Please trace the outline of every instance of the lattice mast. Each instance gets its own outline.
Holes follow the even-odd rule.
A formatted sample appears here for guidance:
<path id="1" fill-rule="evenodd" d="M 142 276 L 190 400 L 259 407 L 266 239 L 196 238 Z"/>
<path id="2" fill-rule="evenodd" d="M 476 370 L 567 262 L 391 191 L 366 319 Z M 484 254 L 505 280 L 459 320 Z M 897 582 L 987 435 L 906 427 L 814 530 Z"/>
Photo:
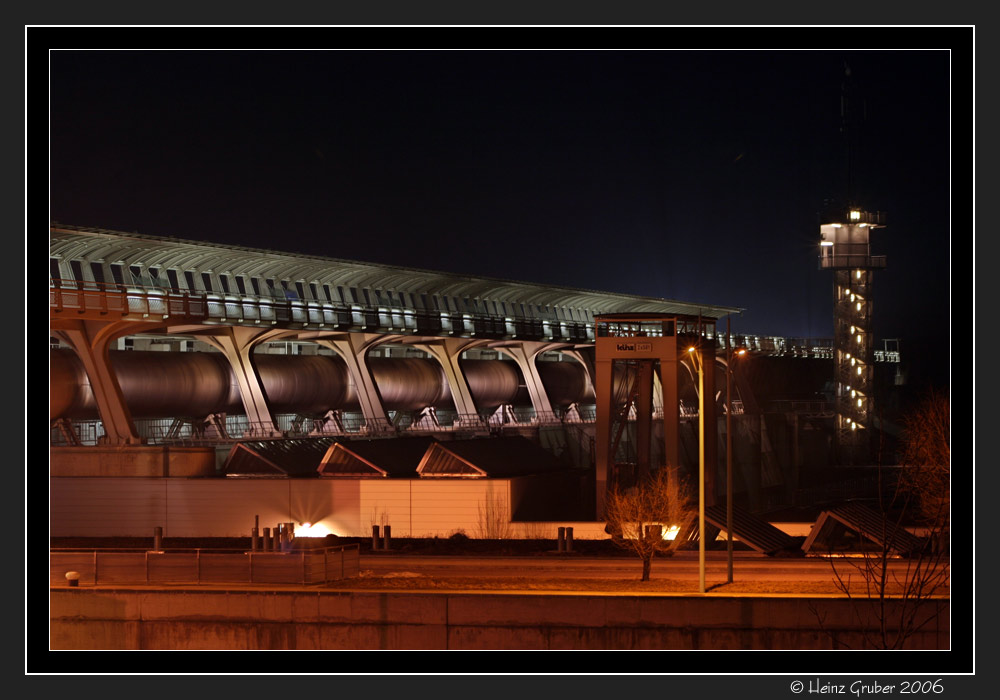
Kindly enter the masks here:
<path id="1" fill-rule="evenodd" d="M 853 93 L 849 67 L 845 67 L 841 104 L 841 127 L 846 155 L 846 189 L 843 199 L 828 206 L 821 216 L 819 268 L 834 271 L 834 366 L 836 431 L 841 462 L 856 463 L 870 458 L 868 437 L 873 417 L 874 362 L 874 339 L 872 335 L 873 289 L 873 272 L 886 267 L 886 257 L 871 255 L 870 238 L 872 231 L 885 225 L 885 213 L 864 210 L 855 189 L 854 179 L 861 168 L 860 127 L 864 119 L 864 105 Z"/>

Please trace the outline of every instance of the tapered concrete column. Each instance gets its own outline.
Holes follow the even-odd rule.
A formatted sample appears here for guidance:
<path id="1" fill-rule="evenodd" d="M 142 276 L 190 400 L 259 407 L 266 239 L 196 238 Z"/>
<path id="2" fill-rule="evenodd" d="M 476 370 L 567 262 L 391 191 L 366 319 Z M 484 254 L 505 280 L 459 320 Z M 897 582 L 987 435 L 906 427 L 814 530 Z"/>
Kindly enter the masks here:
<path id="1" fill-rule="evenodd" d="M 369 428 L 387 427 L 390 422 L 375 381 L 369 369 L 366 359 L 367 352 L 381 341 L 385 341 L 385 336 L 378 334 L 356 333 L 348 333 L 334 338 L 317 340 L 318 344 L 331 348 L 339 354 L 345 362 L 355 386 L 357 396 L 361 409 Z"/>
<path id="2" fill-rule="evenodd" d="M 653 378 L 653 388 L 652 409 L 654 413 L 663 413 L 663 386 L 660 376 L 662 370 L 659 372 L 654 371 Z"/>
<path id="3" fill-rule="evenodd" d="M 230 363 L 239 386 L 247 418 L 254 433 L 264 436 L 280 435 L 253 357 L 253 348 L 267 338 L 275 335 L 275 330 L 236 326 L 220 328 L 220 332 L 210 336 L 203 336 L 204 340 L 220 350 Z"/>
<path id="4" fill-rule="evenodd" d="M 132 332 L 147 328 L 145 325 L 128 322 L 77 321 L 73 322 L 60 322 L 60 329 L 52 331 L 76 351 L 86 371 L 107 438 L 113 444 L 142 444 L 145 440 L 137 435 L 132 418 L 117 378 L 110 363 L 109 351 L 111 342 Z"/>
<path id="5" fill-rule="evenodd" d="M 454 338 L 449 338 L 431 343 L 414 345 L 414 347 L 420 349 L 434 357 L 442 365 L 450 390 L 455 409 L 459 414 L 476 415 L 478 410 L 473 398 L 467 381 L 460 365 L 460 357 L 462 352 L 471 347 L 483 344 L 479 341 L 471 341 Z"/>
<path id="6" fill-rule="evenodd" d="M 573 358 L 581 363 L 586 370 L 592 386 L 596 386 L 597 379 L 596 376 L 596 363 L 594 349 L 592 346 L 587 348 L 571 349 L 564 349 L 559 351 Z"/>
<path id="7" fill-rule="evenodd" d="M 664 460 L 666 466 L 676 469 L 680 466 L 680 413 L 678 380 L 680 368 L 679 361 L 661 358 L 660 363 L 660 395 L 663 414 Z"/>
<path id="8" fill-rule="evenodd" d="M 509 355 L 518 364 L 525 382 L 536 415 L 543 414 L 551 414 L 553 409 L 546 393 L 535 363 L 535 357 L 541 352 L 551 348 L 552 344 L 531 342 L 523 342 L 516 345 L 506 345 L 497 347 Z"/>

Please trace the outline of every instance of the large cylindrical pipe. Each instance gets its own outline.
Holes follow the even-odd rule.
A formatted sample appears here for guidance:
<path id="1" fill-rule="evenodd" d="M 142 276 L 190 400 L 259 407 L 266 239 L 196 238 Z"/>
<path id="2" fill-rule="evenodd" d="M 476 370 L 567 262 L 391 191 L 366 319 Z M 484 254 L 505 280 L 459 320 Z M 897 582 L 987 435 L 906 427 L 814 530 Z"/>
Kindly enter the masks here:
<path id="1" fill-rule="evenodd" d="M 215 413 L 243 413 L 243 406 L 234 373 L 221 353 L 201 352 L 112 351 L 108 354 L 130 411 L 135 418 L 200 417 Z M 357 396 L 344 361 L 337 355 L 275 355 L 259 353 L 253 357 L 269 402 L 274 413 L 322 413 L 328 410 L 357 409 Z M 368 364 L 387 410 L 412 411 L 427 407 L 452 408 L 451 393 L 441 366 L 431 358 L 369 358 Z M 97 417 L 96 403 L 83 365 L 71 349 L 55 349 L 50 352 L 50 418 L 88 419 Z M 478 409 L 490 411 L 503 404 L 531 405 L 516 364 L 499 360 L 462 360 L 461 367 Z M 573 362 L 541 362 L 539 374 L 554 406 L 593 402 L 593 391 L 583 366 Z"/>
<path id="2" fill-rule="evenodd" d="M 583 366 L 574 361 L 541 361 L 536 363 L 538 373 L 552 406 L 556 408 L 564 408 L 574 403 L 593 403 L 595 399 L 594 389 Z"/>
<path id="3" fill-rule="evenodd" d="M 530 405 L 530 399 L 517 365 L 513 362 L 496 360 L 462 360 L 460 364 L 473 399 L 479 411 L 491 411 L 504 404 Z"/>
<path id="4" fill-rule="evenodd" d="M 433 360 L 421 358 L 368 358 L 368 365 L 386 408 L 390 410 L 405 411 L 416 411 L 427 407 L 448 408 L 453 407 L 450 391 L 440 364 Z"/>
<path id="5" fill-rule="evenodd" d="M 348 373 L 346 364 L 338 357 L 319 355 L 295 355 L 291 356 L 256 353 L 253 357 L 272 411 L 278 413 L 322 414 L 328 410 L 357 405 L 356 395 Z"/>

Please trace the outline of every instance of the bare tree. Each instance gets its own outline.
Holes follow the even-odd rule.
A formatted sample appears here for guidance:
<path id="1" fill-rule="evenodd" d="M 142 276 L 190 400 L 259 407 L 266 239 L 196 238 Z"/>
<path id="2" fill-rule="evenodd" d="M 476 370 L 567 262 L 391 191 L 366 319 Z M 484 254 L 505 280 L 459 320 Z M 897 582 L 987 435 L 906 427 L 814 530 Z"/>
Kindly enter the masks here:
<path id="1" fill-rule="evenodd" d="M 837 568 L 835 559 L 831 558 L 837 588 L 855 603 L 853 608 L 866 648 L 902 649 L 912 636 L 936 620 L 939 613 L 938 599 L 948 594 L 950 573 L 948 548 L 945 543 L 950 521 L 950 415 L 948 398 L 938 393 L 930 393 L 905 420 L 900 454 L 901 468 L 890 499 L 880 496 L 877 518 L 863 525 L 858 533 L 864 546 L 860 557 L 846 558 L 846 573 Z M 906 524 L 919 526 L 921 538 L 912 537 L 905 528 Z"/>
<path id="2" fill-rule="evenodd" d="M 642 561 L 642 581 L 649 581 L 652 558 L 657 554 L 673 554 L 675 542 L 665 537 L 672 527 L 680 530 L 693 515 L 690 492 L 687 482 L 673 469 L 661 468 L 635 486 L 624 490 L 612 490 L 608 495 L 605 506 L 605 516 L 608 531 L 613 534 L 614 541 L 624 548 L 634 551 Z"/>
<path id="3" fill-rule="evenodd" d="M 916 410 L 904 419 L 903 439 L 900 460 L 903 466 L 899 488 L 916 501 L 916 517 L 924 524 L 942 533 L 948 530 L 950 510 L 950 406 L 948 397 L 936 391 L 931 391 L 923 400 Z"/>
<path id="4" fill-rule="evenodd" d="M 501 494 L 495 493 L 492 483 L 487 485 L 485 499 L 479 503 L 478 508 L 479 518 L 477 528 L 477 536 L 482 539 L 509 539 L 512 531 L 509 509 L 507 499 Z"/>

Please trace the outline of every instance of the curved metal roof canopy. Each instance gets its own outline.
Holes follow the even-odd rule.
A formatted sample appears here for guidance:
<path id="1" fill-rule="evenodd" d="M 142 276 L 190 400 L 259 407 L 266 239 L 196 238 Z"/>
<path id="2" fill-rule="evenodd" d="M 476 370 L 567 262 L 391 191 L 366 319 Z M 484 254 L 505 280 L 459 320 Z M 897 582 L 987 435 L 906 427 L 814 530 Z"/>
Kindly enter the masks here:
<path id="1" fill-rule="evenodd" d="M 145 269 L 171 270 L 270 279 L 347 288 L 376 290 L 415 295 L 445 295 L 465 299 L 581 310 L 591 317 L 597 314 L 642 312 L 695 315 L 716 319 L 744 310 L 739 308 L 517 281 L 471 276 L 325 257 L 138 234 L 53 224 L 50 228 L 50 257 L 66 261 L 79 261 L 86 266 L 93 262 L 109 265 L 138 266 Z M 545 308 L 534 308 L 524 315 L 545 318 L 552 312 Z"/>

